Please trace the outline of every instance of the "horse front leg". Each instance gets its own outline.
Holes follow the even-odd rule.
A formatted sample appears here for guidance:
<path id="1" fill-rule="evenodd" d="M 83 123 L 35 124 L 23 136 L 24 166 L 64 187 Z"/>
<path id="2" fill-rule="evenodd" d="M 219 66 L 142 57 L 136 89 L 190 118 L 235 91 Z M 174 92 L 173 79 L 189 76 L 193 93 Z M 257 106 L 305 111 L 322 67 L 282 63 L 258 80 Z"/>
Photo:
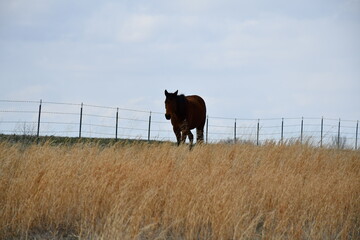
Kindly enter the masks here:
<path id="1" fill-rule="evenodd" d="M 181 133 L 181 143 L 183 143 L 184 144 L 186 140 L 187 134 L 188 136 L 188 131 L 186 130 L 182 130 Z"/>
<path id="2" fill-rule="evenodd" d="M 179 128 L 175 128 L 174 126 L 173 130 L 175 134 L 177 141 L 177 145 L 180 145 L 181 139 L 181 130 Z"/>
<path id="3" fill-rule="evenodd" d="M 186 139 L 187 135 L 188 136 L 190 143 L 190 149 L 192 149 L 194 136 L 193 135 L 189 129 L 184 129 L 186 130 L 182 130 L 181 133 L 182 137 L 181 135 L 181 142 L 184 143 L 185 143 Z"/>
<path id="4" fill-rule="evenodd" d="M 193 136 L 190 136 L 190 134 L 192 135 L 189 129 L 188 124 L 186 120 L 184 120 L 180 126 L 181 132 L 181 142 L 184 143 L 185 143 L 187 135 L 188 137 L 189 135 L 189 140 L 192 141 Z"/>

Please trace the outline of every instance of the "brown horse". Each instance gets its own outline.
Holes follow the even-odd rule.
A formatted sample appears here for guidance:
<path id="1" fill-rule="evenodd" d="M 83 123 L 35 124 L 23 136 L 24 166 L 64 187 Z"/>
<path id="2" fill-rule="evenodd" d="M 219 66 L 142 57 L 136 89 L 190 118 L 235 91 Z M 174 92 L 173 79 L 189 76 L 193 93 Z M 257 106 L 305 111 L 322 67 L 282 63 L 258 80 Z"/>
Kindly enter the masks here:
<path id="1" fill-rule="evenodd" d="M 203 142 L 204 137 L 203 136 L 204 127 L 206 119 L 206 106 L 204 101 L 200 96 L 194 95 L 190 96 L 178 95 L 178 91 L 170 93 L 165 90 L 165 94 L 166 98 L 165 103 L 166 112 L 165 116 L 167 120 L 171 120 L 173 126 L 173 130 L 176 136 L 178 145 L 185 142 L 187 136 L 189 137 L 190 145 L 191 149 L 193 142 L 193 135 L 190 130 L 196 128 L 197 138 L 197 143 Z"/>

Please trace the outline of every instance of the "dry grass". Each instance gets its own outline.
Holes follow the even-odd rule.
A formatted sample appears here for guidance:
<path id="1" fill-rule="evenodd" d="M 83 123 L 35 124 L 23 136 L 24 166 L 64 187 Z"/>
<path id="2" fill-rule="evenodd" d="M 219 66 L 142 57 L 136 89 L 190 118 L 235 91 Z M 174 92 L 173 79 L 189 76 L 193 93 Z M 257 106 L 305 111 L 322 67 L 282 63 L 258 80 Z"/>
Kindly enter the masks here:
<path id="1" fill-rule="evenodd" d="M 357 239 L 360 235 L 360 152 L 320 149 L 302 145 L 284 145 L 270 144 L 259 147 L 248 145 L 223 145 L 219 144 L 198 146 L 189 152 L 187 146 L 175 147 L 170 144 L 145 144 L 117 145 L 105 148 L 83 144 L 72 146 L 33 145 L 24 149 L 17 145 L 0 143 L 0 239 L 215 239 Z"/>

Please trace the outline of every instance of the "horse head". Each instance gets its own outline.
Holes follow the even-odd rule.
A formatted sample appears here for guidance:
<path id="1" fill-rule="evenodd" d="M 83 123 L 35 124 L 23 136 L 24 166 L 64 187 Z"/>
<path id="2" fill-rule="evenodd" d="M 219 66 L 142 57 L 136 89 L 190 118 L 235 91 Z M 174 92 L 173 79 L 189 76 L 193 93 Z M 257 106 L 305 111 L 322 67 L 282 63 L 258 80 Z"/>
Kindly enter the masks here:
<path id="1" fill-rule="evenodd" d="M 165 97 L 166 95 L 165 104 L 165 108 L 166 110 L 165 117 L 168 121 L 169 120 L 171 119 L 171 115 L 175 113 L 177 110 L 177 101 L 176 101 L 178 94 L 178 89 L 176 92 L 172 93 L 169 93 L 166 89 L 165 92 Z"/>

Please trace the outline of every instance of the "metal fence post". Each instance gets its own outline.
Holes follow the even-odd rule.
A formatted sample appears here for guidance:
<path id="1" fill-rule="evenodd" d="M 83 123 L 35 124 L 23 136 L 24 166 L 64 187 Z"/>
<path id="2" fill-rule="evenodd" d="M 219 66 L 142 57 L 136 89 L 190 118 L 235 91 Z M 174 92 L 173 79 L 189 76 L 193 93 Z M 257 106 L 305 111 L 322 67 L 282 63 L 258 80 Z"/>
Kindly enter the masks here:
<path id="1" fill-rule="evenodd" d="M 258 119 L 257 126 L 257 147 L 259 144 L 259 123 L 260 119 Z"/>
<path id="2" fill-rule="evenodd" d="M 41 113 L 42 104 L 42 100 L 40 98 L 39 110 L 38 115 L 38 119 L 37 134 L 37 138 L 39 138 L 40 127 Z"/>
<path id="3" fill-rule="evenodd" d="M 79 132 L 79 138 L 81 138 L 82 124 L 83 109 L 83 103 L 81 103 L 80 116 Z"/>
<path id="4" fill-rule="evenodd" d="M 149 118 L 148 131 L 148 140 L 150 143 L 150 138 L 151 124 L 151 110 L 150 112 Z"/>
<path id="5" fill-rule="evenodd" d="M 321 119 L 321 130 L 320 143 L 320 147 L 322 147 L 323 143 L 323 116 Z"/>
<path id="6" fill-rule="evenodd" d="M 234 143 L 235 145 L 237 140 L 236 135 L 236 126 L 237 122 L 236 124 L 236 119 L 235 117 L 234 128 Z"/>
<path id="7" fill-rule="evenodd" d="M 339 117 L 338 129 L 338 133 L 337 144 L 339 150 L 340 147 L 340 121 L 341 121 Z"/>
<path id="8" fill-rule="evenodd" d="M 281 142 L 283 142 L 283 134 L 284 122 L 284 118 L 282 118 L 281 129 Z"/>
<path id="9" fill-rule="evenodd" d="M 303 141 L 303 119 L 304 119 L 302 116 L 301 125 L 301 135 L 300 140 L 301 138 L 301 144 Z"/>
<path id="10" fill-rule="evenodd" d="M 208 143 L 208 124 L 209 116 L 207 116 L 206 119 L 206 143 Z"/>
<path id="11" fill-rule="evenodd" d="M 358 135 L 358 129 L 359 121 L 357 121 L 356 128 L 355 144 L 355 150 L 357 150 Z"/>
<path id="12" fill-rule="evenodd" d="M 115 137 L 116 142 L 118 139 L 118 116 L 119 108 L 117 108 L 116 115 L 116 124 Z"/>

